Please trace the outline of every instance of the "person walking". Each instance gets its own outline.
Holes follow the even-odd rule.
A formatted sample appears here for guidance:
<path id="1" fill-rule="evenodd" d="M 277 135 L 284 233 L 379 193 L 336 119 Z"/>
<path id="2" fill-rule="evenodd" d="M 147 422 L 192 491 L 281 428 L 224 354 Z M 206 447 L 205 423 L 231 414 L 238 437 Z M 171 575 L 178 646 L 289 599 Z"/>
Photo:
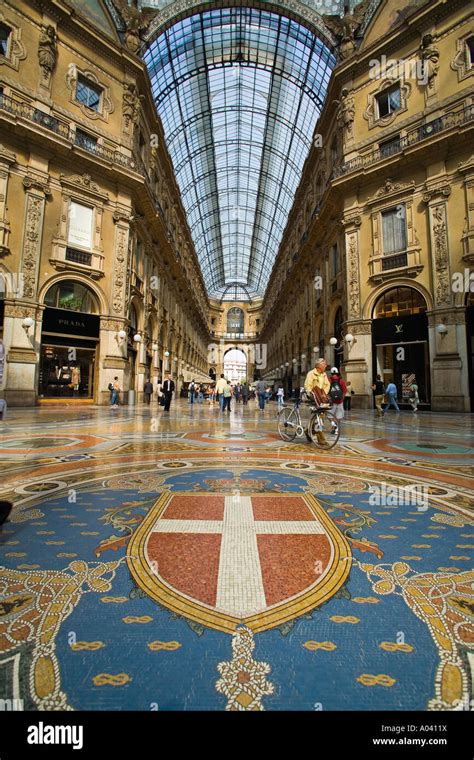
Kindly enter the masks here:
<path id="1" fill-rule="evenodd" d="M 415 376 L 412 383 L 410 387 L 410 391 L 409 400 L 413 409 L 413 413 L 417 413 L 419 401 L 418 387 Z"/>
<path id="2" fill-rule="evenodd" d="M 189 395 L 189 402 L 190 404 L 194 404 L 195 389 L 195 382 L 193 379 L 190 384 L 188 389 Z"/>
<path id="3" fill-rule="evenodd" d="M 351 381 L 347 380 L 346 381 L 347 392 L 344 398 L 343 406 L 345 411 L 350 411 L 351 409 L 352 396 L 355 395 L 354 392 L 351 387 Z"/>
<path id="4" fill-rule="evenodd" d="M 337 368 L 333 367 L 331 370 L 330 381 L 330 387 L 328 395 L 332 402 L 332 406 L 331 410 L 334 415 L 334 418 L 339 421 L 344 418 L 344 399 L 347 393 L 347 386 L 344 380 L 341 376 Z M 331 433 L 335 434 L 337 430 L 337 423 L 331 421 Z"/>
<path id="5" fill-rule="evenodd" d="M 144 391 L 145 401 L 147 405 L 150 405 L 151 397 L 153 393 L 153 386 L 149 379 L 145 382 L 144 387 Z"/>
<path id="6" fill-rule="evenodd" d="M 242 399 L 243 405 L 247 405 L 249 393 L 249 389 L 248 384 L 244 382 L 241 389 Z"/>
<path id="7" fill-rule="evenodd" d="M 279 411 L 283 408 L 284 400 L 284 390 L 282 385 L 280 385 L 277 391 L 277 397 L 278 411 Z"/>
<path id="8" fill-rule="evenodd" d="M 264 411 L 265 407 L 266 392 L 266 388 L 265 384 L 263 380 L 259 380 L 256 385 L 256 391 L 258 398 L 258 402 L 260 411 Z"/>
<path id="9" fill-rule="evenodd" d="M 232 390 L 229 379 L 228 380 L 222 394 L 223 400 L 222 412 L 223 411 L 227 410 L 230 414 L 231 410 L 231 406 Z"/>
<path id="10" fill-rule="evenodd" d="M 382 380 L 380 374 L 377 374 L 376 379 L 372 387 L 376 409 L 376 413 L 378 417 L 383 417 L 383 410 L 382 405 L 384 398 L 384 385 Z"/>
<path id="11" fill-rule="evenodd" d="M 164 396 L 164 411 L 169 412 L 173 394 L 175 387 L 174 381 L 171 379 L 171 375 L 168 373 L 162 387 L 162 391 Z"/>
<path id="12" fill-rule="evenodd" d="M 397 414 L 399 414 L 400 410 L 397 403 L 397 388 L 394 382 L 392 380 L 387 386 L 385 392 L 387 396 L 388 402 L 385 410 L 384 411 L 384 415 L 388 411 L 389 407 L 393 405 Z"/>
<path id="13" fill-rule="evenodd" d="M 330 388 L 330 382 L 326 372 L 327 362 L 322 357 L 316 361 L 315 368 L 308 373 L 305 380 L 304 389 L 308 395 L 312 395 L 318 405 L 325 405 L 329 406 L 330 402 L 328 395 Z M 327 445 L 327 441 L 323 432 L 319 431 L 317 434 L 318 442 L 322 445 Z"/>
<path id="14" fill-rule="evenodd" d="M 111 408 L 118 408 L 119 405 L 118 400 L 119 402 L 120 385 L 119 387 L 118 377 L 114 377 L 114 380 L 112 384 L 111 401 Z"/>
<path id="15" fill-rule="evenodd" d="M 216 387 L 216 397 L 220 407 L 222 412 L 224 408 L 224 390 L 227 386 L 227 383 L 225 379 L 224 374 L 221 374 L 220 378 L 217 382 Z"/>
<path id="16" fill-rule="evenodd" d="M 204 400 L 204 395 L 203 390 L 204 392 L 204 387 L 202 383 L 197 386 L 198 399 L 197 397 L 198 403 L 198 404 L 202 404 Z"/>

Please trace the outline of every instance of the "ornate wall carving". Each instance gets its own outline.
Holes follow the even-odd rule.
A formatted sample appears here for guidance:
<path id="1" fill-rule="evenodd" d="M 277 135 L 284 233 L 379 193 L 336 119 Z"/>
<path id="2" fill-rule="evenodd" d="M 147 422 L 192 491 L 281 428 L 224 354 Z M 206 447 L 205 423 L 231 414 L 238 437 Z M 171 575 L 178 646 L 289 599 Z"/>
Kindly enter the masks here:
<path id="1" fill-rule="evenodd" d="M 45 197 L 51 195 L 51 189 L 44 179 L 29 174 L 24 178 L 23 183 L 26 193 L 22 256 L 23 298 L 30 299 L 36 299 L 38 270 L 41 252 L 41 239 L 44 211 Z"/>
<path id="2" fill-rule="evenodd" d="M 127 272 L 129 241 L 129 224 L 124 222 L 122 217 L 118 212 L 114 216 L 114 220 L 116 224 L 115 239 L 115 250 L 114 273 L 112 300 L 112 309 L 115 314 L 125 315 L 126 276 Z"/>

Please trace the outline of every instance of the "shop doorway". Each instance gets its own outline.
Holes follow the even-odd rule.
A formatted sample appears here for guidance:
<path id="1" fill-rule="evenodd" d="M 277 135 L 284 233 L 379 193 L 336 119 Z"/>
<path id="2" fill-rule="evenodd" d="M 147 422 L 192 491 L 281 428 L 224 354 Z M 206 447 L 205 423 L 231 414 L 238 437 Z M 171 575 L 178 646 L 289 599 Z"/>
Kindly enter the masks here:
<path id="1" fill-rule="evenodd" d="M 410 386 L 416 378 L 421 408 L 429 409 L 431 396 L 427 309 L 423 296 L 415 289 L 403 286 L 390 288 L 379 298 L 374 308 L 372 326 L 372 337 L 373 377 L 380 373 L 385 386 L 391 381 L 395 383 L 401 404 L 409 407 Z"/>
<path id="2" fill-rule="evenodd" d="M 467 348 L 469 379 L 469 388 L 471 408 L 471 412 L 474 412 L 474 294 L 470 293 L 468 295 L 466 307 L 466 326 Z"/>
<path id="3" fill-rule="evenodd" d="M 39 400 L 57 399 L 94 400 L 96 389 L 97 350 L 99 344 L 100 324 L 98 304 L 94 293 L 80 282 L 65 280 L 57 283 L 50 288 L 45 297 L 46 306 L 43 315 L 38 387 Z"/>
<path id="4" fill-rule="evenodd" d="M 430 395 L 429 380 L 430 376 L 429 367 L 429 354 L 427 341 L 410 343 L 379 345 L 375 347 L 375 364 L 374 377 L 379 373 L 386 387 L 389 382 L 394 382 L 398 389 L 399 399 L 403 403 L 409 404 L 410 387 L 416 378 L 419 390 L 420 405 L 429 403 Z"/>

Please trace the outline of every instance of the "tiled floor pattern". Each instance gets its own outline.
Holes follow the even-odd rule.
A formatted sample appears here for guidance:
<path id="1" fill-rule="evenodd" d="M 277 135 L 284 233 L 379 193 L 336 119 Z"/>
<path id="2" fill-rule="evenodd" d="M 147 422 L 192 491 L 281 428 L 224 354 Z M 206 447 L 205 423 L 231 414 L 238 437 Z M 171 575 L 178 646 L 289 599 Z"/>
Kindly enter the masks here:
<path id="1" fill-rule="evenodd" d="M 252 404 L 224 416 L 214 407 L 193 407 L 179 401 L 167 419 L 158 407 L 12 410 L 0 429 L 1 497 L 15 501 L 12 517 L 0 537 L 0 698 L 22 696 L 26 709 L 136 709 L 221 710 L 225 709 L 312 710 L 317 703 L 325 710 L 454 710 L 473 698 L 473 448 L 473 421 L 471 415 L 411 414 L 377 420 L 371 411 L 347 413 L 339 446 L 325 453 L 300 440 L 287 444 L 278 439 L 274 405 L 260 413 Z"/>

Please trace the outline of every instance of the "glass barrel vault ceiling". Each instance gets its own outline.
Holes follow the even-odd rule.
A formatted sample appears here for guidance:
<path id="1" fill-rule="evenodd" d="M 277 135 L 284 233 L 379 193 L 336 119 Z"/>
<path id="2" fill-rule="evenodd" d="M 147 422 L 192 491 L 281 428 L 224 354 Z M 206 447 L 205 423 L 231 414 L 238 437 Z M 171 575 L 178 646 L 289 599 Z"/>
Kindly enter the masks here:
<path id="1" fill-rule="evenodd" d="M 166 139 L 209 296 L 225 300 L 250 300 L 263 297 L 300 178 L 336 59 L 324 42 L 295 21 L 267 11 L 238 7 L 206 11 L 181 20 L 151 42 L 144 56 L 150 74 L 154 99 L 164 127 Z"/>

